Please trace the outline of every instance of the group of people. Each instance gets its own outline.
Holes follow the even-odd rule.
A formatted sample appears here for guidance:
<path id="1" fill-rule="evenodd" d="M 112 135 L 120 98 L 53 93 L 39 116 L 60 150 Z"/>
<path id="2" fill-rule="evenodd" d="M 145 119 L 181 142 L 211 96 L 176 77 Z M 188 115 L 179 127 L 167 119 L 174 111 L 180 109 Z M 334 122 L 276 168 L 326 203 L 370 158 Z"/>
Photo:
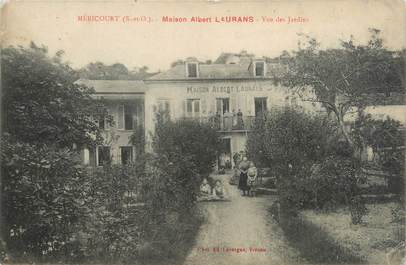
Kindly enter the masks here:
<path id="1" fill-rule="evenodd" d="M 222 114 L 221 115 L 218 111 L 213 116 L 211 112 L 209 116 L 210 116 L 209 120 L 210 122 L 215 128 L 220 129 L 228 130 L 235 129 L 244 129 L 243 114 L 239 108 L 238 112 L 237 113 L 234 109 L 232 112 L 226 111 Z"/>
<path id="2" fill-rule="evenodd" d="M 248 196 L 252 197 L 256 195 L 258 171 L 253 162 L 248 161 L 247 157 L 244 156 L 236 168 L 238 171 L 239 176 L 238 189 L 242 191 L 242 196 Z M 227 200 L 228 198 L 226 191 L 221 180 L 219 179 L 214 180 L 214 184 L 210 185 L 210 184 L 207 178 L 203 178 L 203 180 L 200 186 L 200 192 L 198 198 L 199 201 L 206 201 Z"/>
<path id="3" fill-rule="evenodd" d="M 238 166 L 239 174 L 239 178 L 238 187 L 242 192 L 242 196 L 255 196 L 256 192 L 257 183 L 258 171 L 253 162 L 249 162 L 247 158 L 248 157 L 243 157 L 242 161 L 240 162 Z"/>
<path id="4" fill-rule="evenodd" d="M 204 178 L 201 185 L 200 186 L 200 192 L 199 196 L 200 200 L 219 200 L 226 199 L 227 197 L 222 181 L 218 179 L 216 180 L 215 181 L 213 187 L 212 187 L 207 179 L 208 178 Z"/>

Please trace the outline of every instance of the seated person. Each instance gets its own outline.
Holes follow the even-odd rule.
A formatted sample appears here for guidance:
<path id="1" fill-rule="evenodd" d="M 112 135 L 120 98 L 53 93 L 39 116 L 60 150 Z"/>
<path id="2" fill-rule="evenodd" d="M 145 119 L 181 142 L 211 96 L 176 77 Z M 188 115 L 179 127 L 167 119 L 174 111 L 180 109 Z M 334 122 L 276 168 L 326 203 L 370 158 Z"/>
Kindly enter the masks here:
<path id="1" fill-rule="evenodd" d="M 200 193 L 202 196 L 206 196 L 210 195 L 212 191 L 211 187 L 208 182 L 206 178 L 204 178 L 201 185 L 200 186 Z"/>
<path id="2" fill-rule="evenodd" d="M 222 183 L 221 180 L 216 180 L 215 185 L 213 189 L 213 195 L 217 197 L 222 199 L 226 197 L 226 193 Z"/>

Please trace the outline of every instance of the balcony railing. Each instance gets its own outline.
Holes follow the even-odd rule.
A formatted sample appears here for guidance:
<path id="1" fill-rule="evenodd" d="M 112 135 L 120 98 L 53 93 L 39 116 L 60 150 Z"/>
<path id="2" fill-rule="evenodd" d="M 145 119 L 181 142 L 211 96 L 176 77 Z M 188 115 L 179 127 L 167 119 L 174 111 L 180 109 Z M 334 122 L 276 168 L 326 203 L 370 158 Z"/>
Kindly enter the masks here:
<path id="1" fill-rule="evenodd" d="M 213 116 L 211 117 L 203 117 L 187 118 L 185 119 L 197 120 L 204 123 L 208 123 L 211 127 L 217 129 L 215 130 L 225 132 L 234 131 L 248 131 L 252 129 L 255 121 L 256 116 L 244 116 L 240 117 L 236 116 L 228 117 L 223 117 Z"/>

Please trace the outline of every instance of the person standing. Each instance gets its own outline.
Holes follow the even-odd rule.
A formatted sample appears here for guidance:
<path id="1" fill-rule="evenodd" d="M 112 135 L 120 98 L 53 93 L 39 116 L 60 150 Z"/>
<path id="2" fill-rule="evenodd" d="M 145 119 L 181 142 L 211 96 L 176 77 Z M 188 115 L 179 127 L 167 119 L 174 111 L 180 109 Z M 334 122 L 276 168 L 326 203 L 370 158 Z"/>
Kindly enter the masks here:
<path id="1" fill-rule="evenodd" d="M 226 111 L 223 116 L 224 118 L 224 130 L 228 130 L 226 131 L 232 130 L 233 118 L 233 114 L 228 111 Z"/>
<path id="2" fill-rule="evenodd" d="M 247 171 L 247 175 L 248 179 L 247 180 L 248 190 L 249 196 L 255 196 L 256 191 L 257 181 L 258 172 L 253 162 L 250 162 L 250 166 Z"/>
<path id="3" fill-rule="evenodd" d="M 237 129 L 241 130 L 244 129 L 243 114 L 241 111 L 241 109 L 239 109 L 237 113 Z"/>
<path id="4" fill-rule="evenodd" d="M 243 195 L 242 193 L 243 196 L 248 195 L 249 189 L 248 185 L 247 184 L 248 177 L 247 172 L 248 174 L 249 163 L 247 157 L 243 157 L 243 159 L 240 163 L 239 165 L 240 173 L 239 183 L 238 188 L 242 191 Z"/>

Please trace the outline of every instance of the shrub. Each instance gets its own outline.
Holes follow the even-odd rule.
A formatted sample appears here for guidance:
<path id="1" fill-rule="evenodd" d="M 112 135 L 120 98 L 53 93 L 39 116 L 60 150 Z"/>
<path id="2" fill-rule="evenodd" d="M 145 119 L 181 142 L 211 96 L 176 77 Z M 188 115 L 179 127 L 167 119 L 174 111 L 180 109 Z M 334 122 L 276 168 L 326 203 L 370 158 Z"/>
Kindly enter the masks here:
<path id="1" fill-rule="evenodd" d="M 193 164 L 199 174 L 207 175 L 212 171 L 221 143 L 217 134 L 216 130 L 210 127 L 209 124 L 203 123 L 196 120 L 184 119 L 173 121 L 164 118 L 159 112 L 157 115 L 157 121 L 155 130 L 155 134 L 153 138 L 153 147 L 154 153 L 164 156 L 168 159 L 168 161 L 176 160 L 180 157 L 185 157 Z"/>
<path id="2" fill-rule="evenodd" d="M 96 169 L 88 178 L 85 189 L 86 193 L 86 205 L 87 212 L 82 221 L 83 225 L 80 232 L 84 255 L 87 259 L 98 260 L 105 262 L 118 261 L 127 262 L 137 257 L 144 233 L 147 213 L 143 207 L 139 207 L 137 203 L 143 201 L 142 183 L 144 182 L 144 165 L 143 161 L 138 160 L 136 164 L 124 165 L 107 165 L 101 169 Z"/>
<path id="3" fill-rule="evenodd" d="M 405 140 L 405 136 L 401 129 L 401 123 L 388 117 L 384 120 L 379 120 L 373 119 L 369 114 L 359 116 L 352 127 L 352 134 L 359 149 L 364 149 L 366 145 L 372 147 L 374 154 L 378 154 L 377 164 L 381 169 L 389 173 L 388 182 L 388 187 L 389 191 L 399 194 L 404 194 L 404 177 L 403 179 L 405 165 L 404 150 L 399 149 L 398 147 L 404 145 Z"/>
<path id="4" fill-rule="evenodd" d="M 38 258 L 45 257 L 57 259 L 63 257 L 74 259 L 80 256 L 79 243 L 75 238 L 75 232 L 79 226 L 79 222 L 85 211 L 82 198 L 82 188 L 85 177 L 85 173 L 80 166 L 80 161 L 76 153 L 68 150 L 56 150 L 47 146 L 37 146 L 16 142 L 12 142 L 7 139 L 3 138 L 2 145 L 2 228 L 2 233 L 11 254 L 17 258 L 27 257 Z"/>
<path id="5" fill-rule="evenodd" d="M 344 141 L 341 141 L 337 124 L 324 115 L 308 113 L 290 108 L 285 108 L 281 110 L 274 110 L 263 118 L 256 121 L 253 133 L 248 138 L 247 150 L 250 158 L 269 168 L 277 180 L 277 186 L 280 198 L 281 209 L 293 213 L 299 209 L 307 208 L 330 209 L 344 203 L 349 204 L 354 196 L 358 194 L 357 183 L 361 181 L 358 171 L 360 165 L 352 157 L 352 147 Z"/>
<path id="6" fill-rule="evenodd" d="M 290 108 L 273 109 L 269 114 L 257 119 L 254 124 L 253 132 L 249 135 L 247 143 L 247 151 L 249 158 L 253 160 L 262 167 L 269 167 L 273 173 L 277 178 L 285 178 L 291 176 L 302 174 L 302 175 L 309 174 L 311 166 L 331 153 L 331 148 L 337 140 L 337 125 L 331 121 L 328 117 L 320 115 L 313 115 Z"/>

